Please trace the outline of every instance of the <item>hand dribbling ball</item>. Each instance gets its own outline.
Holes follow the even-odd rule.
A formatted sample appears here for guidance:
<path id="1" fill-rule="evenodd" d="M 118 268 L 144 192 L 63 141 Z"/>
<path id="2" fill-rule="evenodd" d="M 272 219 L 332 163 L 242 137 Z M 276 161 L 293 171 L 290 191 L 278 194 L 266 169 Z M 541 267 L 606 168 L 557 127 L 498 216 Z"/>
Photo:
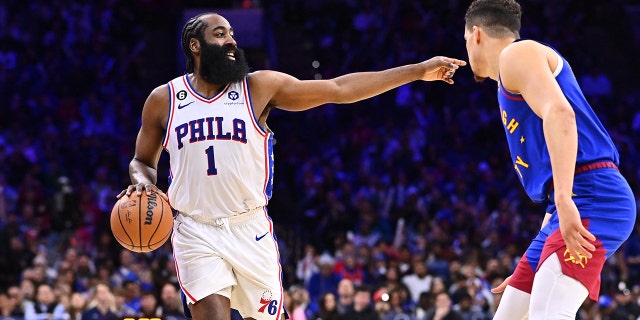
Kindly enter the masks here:
<path id="1" fill-rule="evenodd" d="M 112 210 L 110 218 L 110 223 L 112 232 L 116 240 L 125 248 L 131 251 L 140 253 L 152 251 L 162 246 L 169 238 L 171 234 L 173 226 L 173 216 L 172 211 L 168 203 L 156 193 L 152 193 L 148 196 L 145 191 L 139 196 L 133 192 L 130 196 L 123 196 L 116 203 Z"/>

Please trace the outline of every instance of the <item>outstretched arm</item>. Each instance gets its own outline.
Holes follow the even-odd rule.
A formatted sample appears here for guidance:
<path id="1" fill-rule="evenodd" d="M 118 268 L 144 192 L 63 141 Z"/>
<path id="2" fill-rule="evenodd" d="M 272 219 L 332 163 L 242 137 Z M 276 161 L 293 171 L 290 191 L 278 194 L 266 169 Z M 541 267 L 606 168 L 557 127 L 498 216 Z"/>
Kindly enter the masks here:
<path id="1" fill-rule="evenodd" d="M 252 75 L 259 85 L 252 88 L 260 87 L 260 96 L 264 98 L 266 103 L 285 110 L 294 111 L 303 111 L 327 103 L 351 103 L 373 97 L 407 83 L 418 80 L 430 81 L 441 80 L 451 84 L 453 83 L 452 77 L 457 67 L 466 65 L 465 61 L 444 57 L 436 57 L 420 63 L 402 66 L 377 72 L 361 72 L 344 75 L 333 79 L 323 80 L 300 80 L 283 73 L 272 71 L 259 71 Z"/>

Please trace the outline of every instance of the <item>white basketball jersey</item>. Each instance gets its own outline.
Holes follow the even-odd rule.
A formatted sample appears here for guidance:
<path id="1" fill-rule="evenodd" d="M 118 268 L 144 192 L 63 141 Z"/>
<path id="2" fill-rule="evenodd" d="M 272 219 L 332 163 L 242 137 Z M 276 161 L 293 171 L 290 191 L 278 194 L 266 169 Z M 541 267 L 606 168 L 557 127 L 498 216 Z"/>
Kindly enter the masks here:
<path id="1" fill-rule="evenodd" d="M 206 219 L 222 218 L 247 212 L 266 205 L 271 196 L 273 166 L 272 143 L 272 134 L 261 127 L 254 114 L 250 99 L 247 78 L 240 82 L 230 84 L 212 98 L 206 98 L 196 92 L 185 75 L 169 82 L 168 87 L 171 97 L 169 117 L 163 146 L 170 156 L 170 182 L 167 194 L 173 208 L 186 214 Z"/>

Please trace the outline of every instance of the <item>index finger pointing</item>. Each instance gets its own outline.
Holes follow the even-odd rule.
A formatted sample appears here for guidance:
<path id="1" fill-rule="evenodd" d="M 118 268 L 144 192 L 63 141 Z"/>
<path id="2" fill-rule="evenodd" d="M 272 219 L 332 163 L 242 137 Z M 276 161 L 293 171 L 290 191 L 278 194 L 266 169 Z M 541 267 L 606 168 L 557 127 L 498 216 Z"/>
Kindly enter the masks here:
<path id="1" fill-rule="evenodd" d="M 446 57 L 442 57 L 445 61 L 457 66 L 466 66 L 467 62 L 465 61 L 453 58 Z"/>

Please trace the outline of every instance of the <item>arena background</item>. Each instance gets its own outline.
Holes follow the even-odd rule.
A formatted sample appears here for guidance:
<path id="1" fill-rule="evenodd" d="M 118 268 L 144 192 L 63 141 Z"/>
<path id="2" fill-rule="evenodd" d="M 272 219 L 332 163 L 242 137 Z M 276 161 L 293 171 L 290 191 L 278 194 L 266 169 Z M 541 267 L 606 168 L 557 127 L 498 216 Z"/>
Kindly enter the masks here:
<path id="1" fill-rule="evenodd" d="M 53 285 L 57 298 L 66 303 L 74 293 L 88 303 L 93 299 L 93 284 L 106 281 L 115 295 L 134 304 L 147 292 L 161 302 L 160 286 L 176 282 L 169 244 L 154 253 L 127 256 L 112 238 L 107 218 L 116 196 L 129 182 L 127 166 L 131 159 L 143 102 L 152 89 L 183 73 L 184 63 L 179 45 L 179 32 L 185 19 L 202 10 L 223 13 L 237 31 L 237 44 L 247 52 L 252 70 L 275 69 L 303 79 L 331 78 L 348 72 L 378 70 L 443 54 L 467 60 L 463 37 L 464 11 L 470 1 L 401 0 L 299 0 L 155 1 L 11 0 L 0 3 L 0 244 L 0 297 L 11 297 L 11 287 L 28 281 Z M 501 127 L 493 82 L 475 84 L 468 66 L 457 72 L 454 84 L 416 82 L 354 105 L 329 105 L 297 114 L 274 110 L 268 121 L 276 136 L 274 194 L 269 206 L 279 240 L 286 288 L 311 295 L 304 305 L 310 317 L 317 309 L 318 292 L 309 292 L 311 275 L 323 261 L 332 264 L 338 274 L 367 284 L 375 292 L 391 282 L 388 270 L 395 269 L 402 275 L 412 273 L 411 260 L 422 259 L 432 276 L 441 278 L 457 304 L 454 287 L 479 286 L 473 303 L 488 317 L 498 301 L 486 293 L 492 282 L 507 275 L 539 227 L 544 208 L 533 205 L 523 192 L 513 172 Z M 522 0 L 524 10 L 522 36 L 543 41 L 557 48 L 569 60 L 584 91 L 620 150 L 622 172 L 640 197 L 640 95 L 639 84 L 640 5 L 638 1 Z M 604 268 L 602 292 L 606 298 L 598 304 L 585 303 L 578 318 L 585 319 L 610 312 L 631 300 L 628 313 L 639 316 L 637 301 L 640 290 L 640 228 Z M 158 187 L 167 190 L 168 159 L 165 153 L 160 162 Z M 356 271 L 341 267 L 345 256 L 356 257 Z M 419 303 L 408 298 L 405 305 L 414 312 Z M 138 285 L 130 293 L 125 285 Z"/>

